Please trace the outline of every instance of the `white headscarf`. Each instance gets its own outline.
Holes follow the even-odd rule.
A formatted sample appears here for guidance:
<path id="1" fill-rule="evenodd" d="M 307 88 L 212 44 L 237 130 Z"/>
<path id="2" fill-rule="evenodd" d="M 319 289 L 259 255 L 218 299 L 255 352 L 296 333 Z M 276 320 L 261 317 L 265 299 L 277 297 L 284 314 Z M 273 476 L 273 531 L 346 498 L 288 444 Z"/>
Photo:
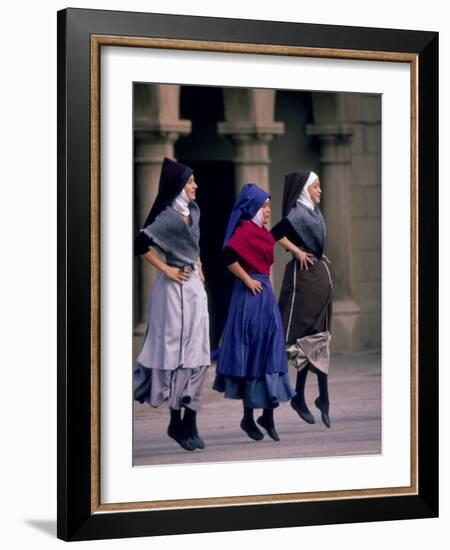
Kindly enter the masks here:
<path id="1" fill-rule="evenodd" d="M 263 207 L 262 206 L 251 220 L 253 222 L 260 227 L 263 227 L 264 223 L 264 218 L 262 210 L 265 204 L 267 203 L 269 199 L 267 199 L 263 205 Z"/>
<path id="2" fill-rule="evenodd" d="M 188 207 L 190 201 L 184 189 L 183 187 L 183 189 L 179 195 L 174 199 L 172 203 L 172 207 L 178 212 L 184 216 L 188 216 L 190 215 L 190 211 Z"/>
<path id="3" fill-rule="evenodd" d="M 297 202 L 302 204 L 311 210 L 315 210 L 315 205 L 312 200 L 309 194 L 308 189 L 318 178 L 317 174 L 311 172 L 305 184 L 304 185 L 300 195 L 297 200 Z"/>

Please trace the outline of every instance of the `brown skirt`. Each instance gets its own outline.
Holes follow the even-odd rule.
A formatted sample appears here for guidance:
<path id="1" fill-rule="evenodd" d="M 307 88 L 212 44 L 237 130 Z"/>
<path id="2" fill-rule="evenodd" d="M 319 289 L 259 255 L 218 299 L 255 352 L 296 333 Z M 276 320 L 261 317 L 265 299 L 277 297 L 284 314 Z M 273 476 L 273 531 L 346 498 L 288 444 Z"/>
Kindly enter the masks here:
<path id="1" fill-rule="evenodd" d="M 325 261 L 321 260 L 317 261 L 307 270 L 300 269 L 300 264 L 297 259 L 293 259 L 286 266 L 279 302 L 279 306 L 283 323 L 286 345 L 297 344 L 299 339 L 323 332 L 330 332 L 332 309 L 332 285 L 330 273 Z"/>

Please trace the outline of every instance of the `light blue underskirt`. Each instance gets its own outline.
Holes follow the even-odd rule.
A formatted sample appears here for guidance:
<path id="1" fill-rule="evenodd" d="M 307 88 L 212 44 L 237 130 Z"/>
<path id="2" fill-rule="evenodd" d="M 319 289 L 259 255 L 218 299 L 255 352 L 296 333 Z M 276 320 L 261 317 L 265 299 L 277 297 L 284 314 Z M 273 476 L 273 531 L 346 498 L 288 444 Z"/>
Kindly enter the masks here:
<path id="1" fill-rule="evenodd" d="M 213 385 L 213 389 L 224 394 L 224 398 L 236 399 L 243 400 L 244 406 L 252 408 L 274 408 L 278 406 L 280 402 L 284 402 L 289 401 L 295 394 L 295 390 L 291 386 L 288 373 L 267 373 L 261 378 L 249 378 L 235 377 L 216 373 L 215 379 Z"/>

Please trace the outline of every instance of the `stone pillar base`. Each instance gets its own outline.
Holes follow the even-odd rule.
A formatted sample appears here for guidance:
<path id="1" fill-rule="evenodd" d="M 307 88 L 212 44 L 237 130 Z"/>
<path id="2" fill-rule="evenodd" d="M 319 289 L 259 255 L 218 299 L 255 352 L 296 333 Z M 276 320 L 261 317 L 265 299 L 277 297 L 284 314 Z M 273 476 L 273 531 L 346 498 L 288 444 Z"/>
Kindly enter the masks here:
<path id="1" fill-rule="evenodd" d="M 331 328 L 332 333 L 331 348 L 332 353 L 350 352 L 355 351 L 358 347 L 355 330 L 361 311 L 360 307 L 351 298 L 333 301 L 333 308 Z"/>

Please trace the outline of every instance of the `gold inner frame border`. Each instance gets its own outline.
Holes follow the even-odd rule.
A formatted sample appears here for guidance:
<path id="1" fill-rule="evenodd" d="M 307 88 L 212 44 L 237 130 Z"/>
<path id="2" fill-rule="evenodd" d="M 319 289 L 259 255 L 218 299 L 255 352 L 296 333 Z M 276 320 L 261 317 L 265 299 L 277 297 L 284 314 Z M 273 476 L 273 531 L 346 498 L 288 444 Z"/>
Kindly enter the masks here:
<path id="1" fill-rule="evenodd" d="M 281 503 L 401 496 L 418 494 L 418 397 L 419 393 L 418 380 L 418 190 L 418 55 L 409 53 L 321 48 L 311 48 L 295 46 L 155 38 L 148 38 L 92 34 L 91 38 L 90 89 L 90 107 L 91 125 L 90 129 L 91 239 L 90 247 L 91 257 L 91 472 L 91 514 L 141 510 L 156 510 Z M 410 373 L 411 377 L 410 398 L 411 407 L 410 460 L 410 486 L 398 487 L 258 495 L 171 500 L 111 503 L 101 503 L 100 496 L 101 462 L 100 449 L 100 251 L 100 56 L 102 46 L 130 47 L 252 54 L 363 60 L 410 63 L 410 96 L 411 104 L 410 127 L 411 133 L 410 156 L 411 182 L 410 188 L 411 264 L 410 270 L 411 284 L 411 356 Z"/>

